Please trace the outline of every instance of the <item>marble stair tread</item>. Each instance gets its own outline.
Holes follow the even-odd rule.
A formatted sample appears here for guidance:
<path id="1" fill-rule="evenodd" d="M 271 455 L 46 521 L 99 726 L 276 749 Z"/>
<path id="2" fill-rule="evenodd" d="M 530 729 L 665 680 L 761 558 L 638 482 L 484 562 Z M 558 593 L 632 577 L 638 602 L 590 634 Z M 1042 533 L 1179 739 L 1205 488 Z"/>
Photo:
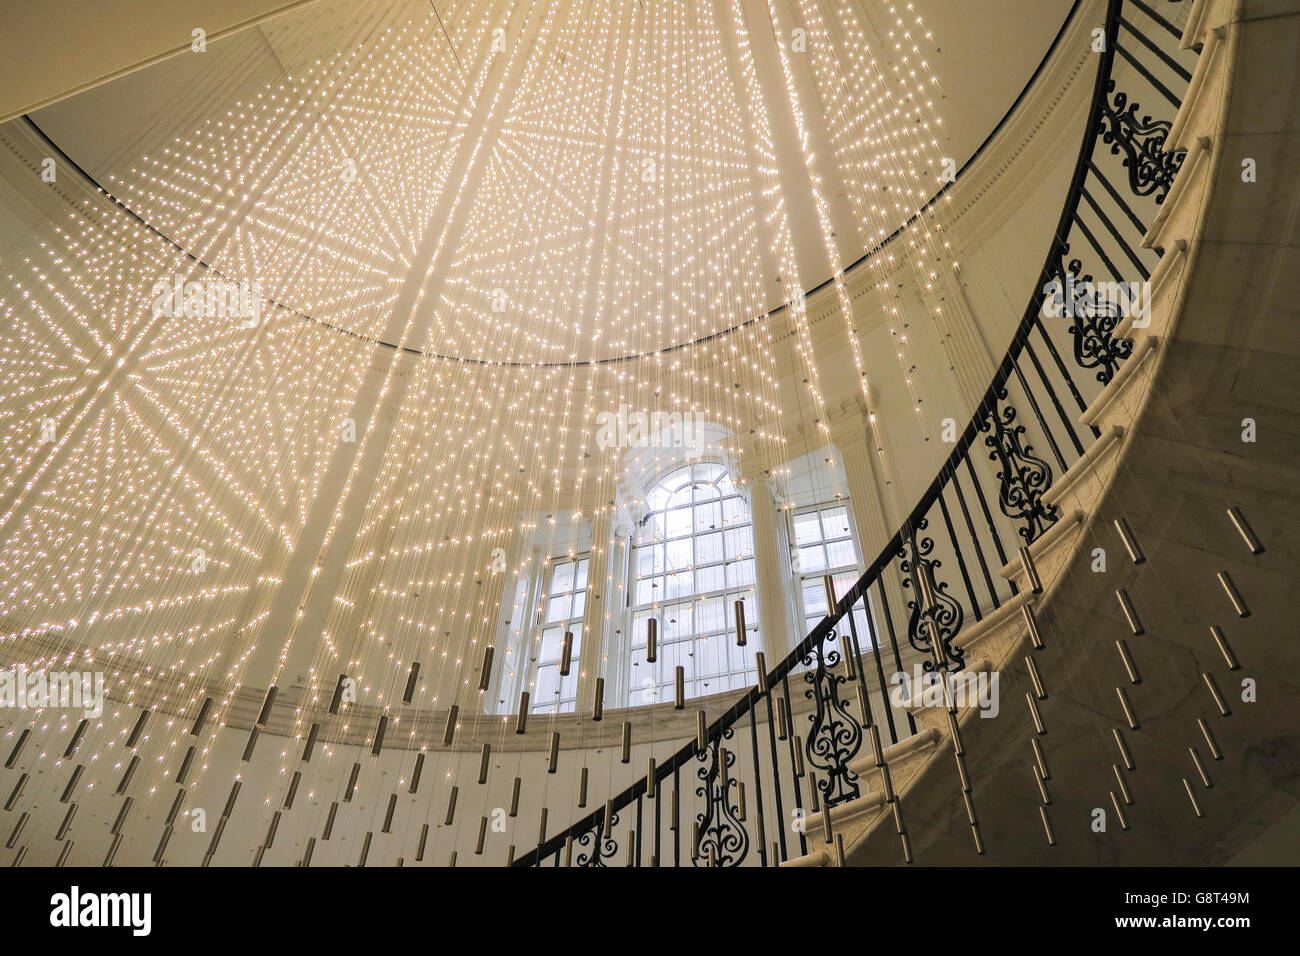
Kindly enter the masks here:
<path id="1" fill-rule="evenodd" d="M 1036 561 L 1068 539 L 1070 533 L 1083 524 L 1085 515 L 1081 509 L 1075 509 L 1062 517 L 1050 528 L 1029 545 L 1030 554 Z M 1023 576 L 1022 564 L 1018 556 L 1011 560 L 999 570 L 999 575 L 1005 580 L 1015 580 Z"/>
<path id="2" fill-rule="evenodd" d="M 1118 449 L 1125 433 L 1125 427 L 1117 424 L 1102 430 L 1101 434 L 1088 448 L 1081 457 L 1059 476 L 1049 489 L 1043 493 L 1042 500 L 1045 505 L 1054 506 L 1067 495 L 1095 470 L 1108 454 Z M 1018 557 L 1007 563 L 1009 567 L 1013 566 L 1018 569 L 1020 563 Z M 1037 557 L 1037 550 L 1031 544 L 1031 554 Z"/>

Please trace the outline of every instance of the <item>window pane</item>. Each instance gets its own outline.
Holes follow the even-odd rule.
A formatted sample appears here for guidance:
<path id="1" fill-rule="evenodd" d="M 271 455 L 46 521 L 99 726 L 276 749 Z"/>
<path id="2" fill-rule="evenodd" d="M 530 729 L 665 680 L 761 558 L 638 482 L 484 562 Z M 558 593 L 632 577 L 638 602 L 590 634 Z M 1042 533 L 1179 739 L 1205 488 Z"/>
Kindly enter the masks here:
<path id="1" fill-rule="evenodd" d="M 696 571 L 696 582 L 699 593 L 707 593 L 723 589 L 726 585 L 724 567 L 719 564 Z"/>
<path id="2" fill-rule="evenodd" d="M 564 594 L 557 597 L 553 597 L 548 600 L 545 621 L 549 623 L 566 619 L 569 615 L 569 610 L 572 603 L 570 595 Z"/>
<path id="3" fill-rule="evenodd" d="M 553 569 L 550 594 L 555 595 L 573 590 L 575 564 L 568 561 L 555 564 Z"/>
<path id="4" fill-rule="evenodd" d="M 820 573 L 826 569 L 826 562 L 824 549 L 821 545 L 800 548 L 798 552 L 798 572 L 804 575 Z"/>
<path id="5" fill-rule="evenodd" d="M 532 701 L 533 706 L 541 706 L 548 707 L 556 703 L 559 686 L 558 664 L 541 665 L 537 669 Z"/>
<path id="6" fill-rule="evenodd" d="M 695 538 L 696 550 L 696 565 L 715 564 L 723 559 L 723 535 L 719 533 L 699 535 Z"/>
<path id="7" fill-rule="evenodd" d="M 560 658 L 563 638 L 563 629 L 559 627 L 548 627 L 543 630 L 538 656 L 539 661 L 555 661 Z"/>
<path id="8" fill-rule="evenodd" d="M 662 599 L 663 591 L 663 579 L 659 577 L 645 577 L 637 582 L 637 593 L 636 600 L 639 605 L 649 604 Z"/>
<path id="9" fill-rule="evenodd" d="M 851 539 L 830 543 L 827 547 L 827 563 L 829 567 L 842 567 L 857 564 L 856 550 Z"/>
<path id="10" fill-rule="evenodd" d="M 670 599 L 689 595 L 694 592 L 694 574 L 689 571 L 682 571 L 675 574 L 670 574 L 665 577 L 665 598 Z"/>
<path id="11" fill-rule="evenodd" d="M 826 510 L 821 513 L 822 526 L 825 538 L 829 540 L 846 537 L 851 535 L 847 511 L 845 507 L 835 507 Z"/>
<path id="12" fill-rule="evenodd" d="M 802 545 L 819 542 L 822 538 L 819 516 L 816 512 L 795 515 L 793 522 L 795 544 Z"/>
<path id="13" fill-rule="evenodd" d="M 670 538 L 682 536 L 691 533 L 691 512 L 689 507 L 682 507 L 669 510 L 665 516 L 665 535 Z"/>
<path id="14" fill-rule="evenodd" d="M 727 587 L 744 587 L 752 585 L 755 580 L 755 566 L 753 558 L 730 562 L 726 567 Z"/>
<path id="15" fill-rule="evenodd" d="M 712 502 L 702 505 L 696 505 L 694 512 L 694 532 L 699 533 L 720 529 L 722 513 L 720 503 Z"/>
<path id="16" fill-rule="evenodd" d="M 570 618 L 576 620 L 581 619 L 585 610 L 586 594 L 585 590 L 574 595 L 572 609 L 570 613 Z"/>
<path id="17" fill-rule="evenodd" d="M 573 587 L 577 592 L 586 589 L 588 583 L 589 559 L 583 559 L 578 562 L 576 574 Z"/>
<path id="18" fill-rule="evenodd" d="M 689 568 L 692 563 L 692 547 L 690 538 L 684 538 L 675 541 L 669 542 L 666 547 L 667 570 L 677 571 Z"/>

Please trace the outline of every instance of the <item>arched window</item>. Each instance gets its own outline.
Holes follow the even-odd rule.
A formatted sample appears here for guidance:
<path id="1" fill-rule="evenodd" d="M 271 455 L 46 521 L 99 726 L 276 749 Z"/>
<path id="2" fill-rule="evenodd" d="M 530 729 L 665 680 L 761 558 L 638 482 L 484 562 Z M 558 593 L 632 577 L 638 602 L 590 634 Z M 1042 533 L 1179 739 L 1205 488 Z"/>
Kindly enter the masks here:
<path id="1" fill-rule="evenodd" d="M 637 706 L 673 699 L 676 666 L 684 667 L 685 697 L 696 697 L 742 688 L 755 682 L 754 653 L 762 648 L 758 631 L 753 534 L 749 505 L 734 485 L 724 463 L 704 462 L 679 467 L 661 478 L 646 495 L 646 512 L 634 534 L 631 561 L 633 616 L 627 706 Z M 659 648 L 655 664 L 646 662 L 647 620 L 658 619 Z M 734 601 L 744 601 L 748 643 L 742 648 L 736 643 Z"/>

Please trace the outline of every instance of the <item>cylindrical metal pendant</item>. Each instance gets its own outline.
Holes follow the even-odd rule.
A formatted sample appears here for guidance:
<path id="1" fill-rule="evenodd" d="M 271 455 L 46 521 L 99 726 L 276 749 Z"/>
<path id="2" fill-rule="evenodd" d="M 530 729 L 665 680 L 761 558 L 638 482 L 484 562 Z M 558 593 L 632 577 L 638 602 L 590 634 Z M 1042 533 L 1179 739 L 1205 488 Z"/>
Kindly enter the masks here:
<path id="1" fill-rule="evenodd" d="M 331 802 L 327 815 L 326 822 L 321 837 L 322 841 L 327 841 L 331 838 L 338 808 L 338 802 Z"/>
<path id="2" fill-rule="evenodd" d="M 580 769 L 579 791 L 577 808 L 586 808 L 589 777 L 589 769 L 585 766 Z"/>
<path id="3" fill-rule="evenodd" d="M 1210 630 L 1213 637 L 1230 670 L 1236 670 L 1240 668 L 1240 665 L 1225 637 L 1221 629 L 1216 625 L 1211 625 Z"/>
<path id="4" fill-rule="evenodd" d="M 1035 781 L 1039 787 L 1041 801 L 1043 805 L 1050 805 L 1052 802 L 1045 783 L 1038 772 L 1036 766 L 1031 764 L 1031 769 Z"/>
<path id="5" fill-rule="evenodd" d="M 1142 623 L 1125 589 L 1119 588 L 1115 592 L 1118 601 L 1134 636 L 1140 636 L 1145 633 Z"/>
<path id="6" fill-rule="evenodd" d="M 65 843 L 55 864 L 56 868 L 60 868 L 64 866 L 69 855 L 75 844 L 74 840 Z"/>
<path id="7" fill-rule="evenodd" d="M 743 823 L 746 817 L 746 790 L 744 781 L 737 781 L 737 802 L 736 806 L 737 820 Z M 761 845 L 761 839 L 757 842 Z"/>
<path id="8" fill-rule="evenodd" d="M 509 868 L 513 866 L 516 850 L 515 844 L 510 844 L 508 849 L 505 867 Z"/>
<path id="9" fill-rule="evenodd" d="M 1229 506 L 1227 510 L 1228 515 L 1252 554 L 1257 555 L 1264 552 L 1263 545 L 1250 526 L 1241 511 L 1236 506 Z"/>
<path id="10" fill-rule="evenodd" d="M 68 802 L 72 793 L 80 779 L 84 770 L 84 765 L 78 764 L 74 769 L 60 797 L 60 802 L 64 803 Z"/>
<path id="11" fill-rule="evenodd" d="M 6 769 L 12 769 L 23 749 L 27 740 L 30 736 L 30 729 L 28 728 L 22 730 L 4 765 Z"/>
<path id="12" fill-rule="evenodd" d="M 64 759 L 71 759 L 84 736 L 85 731 L 88 724 L 88 719 L 83 718 L 79 723 L 64 754 Z"/>
<path id="13" fill-rule="evenodd" d="M 1032 645 L 1035 650 L 1042 650 L 1045 646 L 1041 636 L 1035 614 L 1031 605 L 1026 604 L 1022 606 L 1022 614 Z"/>
<path id="14" fill-rule="evenodd" d="M 1127 721 L 1131 730 L 1139 730 L 1140 726 L 1137 720 L 1130 701 L 1125 691 L 1122 687 L 1116 687 L 1116 693 Z"/>
<path id="15" fill-rule="evenodd" d="M 892 802 L 895 798 L 895 793 L 892 781 L 892 773 L 887 765 L 883 764 L 878 767 L 880 775 L 883 795 L 886 802 Z M 960 764 L 960 757 L 958 757 L 959 761 L 959 769 L 964 771 L 964 764 Z"/>
<path id="16" fill-rule="evenodd" d="M 455 734 L 459 711 L 458 705 L 453 704 L 449 709 L 446 722 L 444 729 L 443 742 L 443 746 L 451 746 Z"/>
<path id="17" fill-rule="evenodd" d="M 1026 664 L 1029 675 L 1034 686 L 1036 697 L 1040 700 L 1046 699 L 1047 695 L 1034 659 L 1030 656 L 1025 656 L 1024 660 Z"/>
<path id="18" fill-rule="evenodd" d="M 895 800 L 891 805 L 894 820 L 897 834 L 901 835 L 906 832 L 901 809 L 901 801 Z"/>
<path id="19" fill-rule="evenodd" d="M 678 664 L 675 668 L 674 685 L 674 709 L 679 710 L 684 709 L 685 696 L 684 681 L 684 666 Z"/>
<path id="20" fill-rule="evenodd" d="M 511 802 L 509 813 L 509 817 L 513 818 L 517 817 L 522 784 L 522 779 L 517 776 L 513 781 Z"/>
<path id="21" fill-rule="evenodd" d="M 1197 723 L 1202 732 L 1213 759 L 1217 761 L 1222 761 L 1223 757 L 1210 728 L 1203 718 L 1198 718 Z"/>
<path id="22" fill-rule="evenodd" d="M 176 793 L 165 820 L 165 824 L 169 826 L 174 824 L 176 819 L 183 804 L 186 791 L 182 789 Z"/>
<path id="23" fill-rule="evenodd" d="M 418 681 L 420 666 L 419 662 L 413 662 L 410 666 L 402 700 L 403 704 L 411 704 Z"/>
<path id="24" fill-rule="evenodd" d="M 340 674 L 337 680 L 335 689 L 333 693 L 328 711 L 329 715 L 336 715 L 340 707 L 345 689 L 349 679 L 346 674 Z"/>
<path id="25" fill-rule="evenodd" d="M 287 810 L 291 810 L 301 778 L 301 771 L 295 771 L 291 779 L 291 783 L 286 795 L 283 808 Z"/>
<path id="26" fill-rule="evenodd" d="M 606 840 L 611 837 L 614 814 L 612 799 L 606 801 L 605 808 L 603 828 L 603 835 Z"/>
<path id="27" fill-rule="evenodd" d="M 150 710 L 144 710 L 140 715 L 127 740 L 126 747 L 133 748 L 137 745 L 150 714 Z M 271 690 L 274 691 L 274 686 Z"/>
<path id="28" fill-rule="evenodd" d="M 1118 764 L 1112 764 L 1112 769 L 1118 785 L 1119 791 L 1125 805 L 1133 805 L 1133 800 L 1123 773 Z"/>
<path id="29" fill-rule="evenodd" d="M 28 852 L 28 846 L 24 844 L 23 846 L 19 847 L 12 863 L 11 864 L 11 868 L 20 868 Z"/>
<path id="30" fill-rule="evenodd" d="M 900 835 L 905 862 L 910 865 L 913 861 L 913 856 L 909 837 L 905 832 Z"/>
<path id="31" fill-rule="evenodd" d="M 265 726 L 269 719 L 278 693 L 278 687 L 274 684 L 269 687 L 256 723 L 261 726 Z"/>
<path id="32" fill-rule="evenodd" d="M 972 798 L 971 797 L 969 791 L 963 791 L 963 800 L 968 817 L 968 822 L 972 825 L 978 825 L 978 820 Z"/>
<path id="33" fill-rule="evenodd" d="M 456 851 L 452 851 L 449 858 L 448 867 L 451 868 L 455 868 L 457 864 L 458 853 Z"/>
<path id="34" fill-rule="evenodd" d="M 787 738 L 788 716 L 784 697 L 778 696 L 776 700 L 777 739 L 784 742 Z"/>
<path id="35" fill-rule="evenodd" d="M 1056 841 L 1050 820 L 1048 814 L 1046 806 L 1039 806 L 1040 815 L 1049 845 L 1052 846 L 1056 845 Z"/>
<path id="36" fill-rule="evenodd" d="M 120 834 L 114 837 L 107 854 L 102 865 L 107 868 L 112 866 L 123 839 Z"/>
<path id="37" fill-rule="evenodd" d="M 593 709 L 592 716 L 592 721 L 601 721 L 603 717 L 604 691 L 604 677 L 597 677 L 595 681 Z"/>
<path id="38" fill-rule="evenodd" d="M 343 796 L 343 802 L 350 802 L 355 791 L 360 769 L 360 763 L 354 763 L 351 769 L 350 774 L 349 781 Z"/>
<path id="39" fill-rule="evenodd" d="M 846 867 L 845 857 L 845 853 L 842 833 L 837 833 L 835 837 L 836 866 L 842 867 Z"/>
<path id="40" fill-rule="evenodd" d="M 959 726 L 956 718 L 954 714 L 949 711 L 946 715 L 953 747 L 955 753 L 961 754 L 965 753 Z M 1026 693 L 1026 698 L 1031 699 L 1029 693 Z M 1034 709 L 1033 705 L 1031 700 L 1031 709 Z"/>
<path id="41" fill-rule="evenodd" d="M 697 711 L 697 733 L 696 742 L 698 751 L 704 751 L 708 745 L 708 738 L 706 712 L 701 709 Z"/>
<path id="42" fill-rule="evenodd" d="M 1028 584 L 1032 593 L 1038 595 L 1043 593 L 1043 586 L 1031 553 L 1028 547 L 1022 545 L 1019 550 L 1023 570 Z"/>
<path id="43" fill-rule="evenodd" d="M 541 810 L 539 820 L 539 829 L 537 841 L 539 846 L 545 843 L 546 839 L 546 834 L 548 811 L 544 806 Z"/>
<path id="44" fill-rule="evenodd" d="M 75 803 L 70 804 L 66 813 L 56 832 L 56 840 L 62 841 L 67 833 L 75 817 L 78 805 Z"/>
<path id="45" fill-rule="evenodd" d="M 428 824 L 423 823 L 417 847 L 417 853 L 415 859 L 418 863 L 423 861 L 426 848 L 429 829 Z"/>
<path id="46" fill-rule="evenodd" d="M 622 725 L 621 746 L 621 750 L 620 763 L 625 764 L 630 763 L 631 751 L 631 743 L 632 739 L 630 722 L 624 721 Z"/>
<path id="47" fill-rule="evenodd" d="M 120 796 L 125 793 L 139 764 L 139 756 L 133 756 L 130 761 L 123 776 L 120 781 L 115 793 Z"/>
<path id="48" fill-rule="evenodd" d="M 1213 784 L 1195 746 L 1190 746 L 1188 749 L 1193 762 L 1205 788 L 1212 788 Z"/>
<path id="49" fill-rule="evenodd" d="M 29 778 L 29 774 L 25 772 L 20 777 L 17 782 L 4 806 L 4 811 L 11 811 L 13 807 L 21 795 Z"/>
<path id="50" fill-rule="evenodd" d="M 560 741 L 560 736 L 558 732 L 552 731 L 550 735 L 549 748 L 549 756 L 548 773 L 556 773 L 558 764 L 558 760 Z"/>
<path id="51" fill-rule="evenodd" d="M 116 834 L 120 833 L 122 827 L 130 811 L 133 804 L 133 798 L 129 796 L 124 799 L 109 833 Z"/>
<path id="52" fill-rule="evenodd" d="M 488 645 L 484 649 L 478 689 L 482 692 L 486 692 L 489 688 L 491 676 L 491 670 L 494 653 L 494 645 Z"/>
<path id="53" fill-rule="evenodd" d="M 396 793 L 392 793 L 388 802 L 381 830 L 384 833 L 390 833 L 393 817 L 395 813 L 397 801 L 397 797 Z M 266 845 L 269 845 L 269 838 Z"/>
<path id="54" fill-rule="evenodd" d="M 755 664 L 757 676 L 757 687 L 760 693 L 767 693 L 769 688 L 765 654 L 762 650 L 755 653 Z"/>
<path id="55" fill-rule="evenodd" d="M 808 812 L 815 814 L 820 811 L 819 800 L 819 791 L 816 774 L 810 772 L 809 777 L 810 807 Z"/>
<path id="56" fill-rule="evenodd" d="M 1042 735 L 1046 733 L 1041 717 L 1033 697 L 1030 693 L 1026 692 L 1025 698 L 1029 708 L 1031 716 L 1035 726 L 1037 734 Z"/>
<path id="57" fill-rule="evenodd" d="M 205 697 L 200 706 L 200 708 L 190 731 L 190 735 L 198 736 L 200 730 L 210 712 L 212 706 L 214 702 L 213 698 Z"/>
<path id="58" fill-rule="evenodd" d="M 1113 731 L 1114 738 L 1124 766 L 1127 770 L 1132 771 L 1136 769 L 1133 759 L 1120 729 L 1116 727 Z"/>
<path id="59" fill-rule="evenodd" d="M 263 842 L 264 848 L 269 848 L 273 845 L 281 817 L 281 811 L 274 811 L 266 836 Z M 391 812 L 389 818 L 391 821 Z M 393 798 L 395 801 L 395 794 Z"/>
<path id="60" fill-rule="evenodd" d="M 249 762 L 253 754 L 260 732 L 260 727 L 255 725 L 251 728 L 247 742 L 241 758 L 241 762 Z"/>
<path id="61" fill-rule="evenodd" d="M 1203 818 L 1204 814 L 1199 805 L 1189 780 L 1185 777 L 1181 779 L 1184 787 L 1195 813 L 1198 818 Z"/>
<path id="62" fill-rule="evenodd" d="M 319 723 L 312 723 L 309 729 L 309 733 L 304 748 L 302 759 L 303 763 L 309 763 L 311 759 L 319 731 Z"/>
<path id="63" fill-rule="evenodd" d="M 1031 744 L 1040 775 L 1045 780 L 1051 780 L 1051 775 L 1041 745 L 1036 737 L 1031 737 Z"/>
<path id="64" fill-rule="evenodd" d="M 657 795 L 656 762 L 654 757 L 648 758 L 646 781 L 646 796 L 650 799 L 655 799 Z"/>
<path id="65" fill-rule="evenodd" d="M 1120 802 L 1114 791 L 1109 791 L 1115 813 L 1122 830 L 1127 831 L 1129 827 Z"/>
<path id="66" fill-rule="evenodd" d="M 679 795 L 678 791 L 675 787 L 670 793 L 669 829 L 677 832 L 679 819 Z"/>
<path id="67" fill-rule="evenodd" d="M 625 865 L 630 868 L 639 866 L 636 856 L 637 844 L 637 836 L 634 832 L 628 842 L 628 847 L 627 860 Z"/>
<path id="68" fill-rule="evenodd" d="M 793 755 L 794 773 L 796 778 L 801 778 L 805 775 L 805 771 L 803 755 L 803 747 L 801 739 L 797 734 L 793 738 Z"/>
<path id="69" fill-rule="evenodd" d="M 195 747 L 191 746 L 187 750 L 176 776 L 176 784 L 183 786 L 186 784 L 189 770 L 190 770 L 196 751 Z"/>
<path id="70" fill-rule="evenodd" d="M 1204 681 L 1221 713 L 1223 717 L 1231 716 L 1231 712 L 1224 697 L 1221 693 L 1213 676 L 1207 672 L 1203 672 L 1202 676 Z"/>
<path id="71" fill-rule="evenodd" d="M 656 618 L 652 617 L 647 619 L 647 634 L 646 663 L 655 663 L 657 660 L 657 639 L 658 623 Z"/>
<path id="72" fill-rule="evenodd" d="M 1114 518 L 1113 524 L 1123 543 L 1133 564 L 1139 565 L 1145 562 L 1146 558 L 1125 517 Z"/>
<path id="73" fill-rule="evenodd" d="M 963 754 L 954 753 L 954 758 L 958 770 L 960 783 L 962 792 L 967 793 L 971 792 L 971 786 Z M 892 781 L 891 777 L 888 786 L 885 791 L 887 801 L 892 798 L 893 792 Z M 888 773 L 888 768 L 881 768 L 884 773 Z"/>
<path id="74" fill-rule="evenodd" d="M 425 760 L 425 752 L 417 753 L 408 792 L 412 794 L 417 793 Z"/>
<path id="75" fill-rule="evenodd" d="M 971 825 L 972 835 L 977 854 L 981 856 L 985 854 L 985 849 L 983 844 L 979 826 L 976 822 Z"/>
<path id="76" fill-rule="evenodd" d="M 459 789 L 458 786 L 453 785 L 450 791 L 448 805 L 446 815 L 444 821 L 444 826 L 449 826 L 453 823 L 456 808 Z"/>
<path id="77" fill-rule="evenodd" d="M 475 849 L 475 855 L 482 855 L 488 826 L 489 818 L 484 815 L 481 819 Z"/>
<path id="78" fill-rule="evenodd" d="M 487 783 L 490 768 L 491 748 L 490 743 L 485 742 L 482 746 L 480 768 L 478 783 L 482 785 Z"/>
<path id="79" fill-rule="evenodd" d="M 863 728 L 870 728 L 873 724 L 871 711 L 864 681 L 859 683 L 856 689 L 856 695 L 860 713 L 860 721 Z"/>
<path id="80" fill-rule="evenodd" d="M 169 825 L 164 828 L 163 833 L 151 859 L 156 864 L 161 862 L 164 856 L 167 847 L 174 832 L 174 827 Z"/>
<path id="81" fill-rule="evenodd" d="M 1116 646 L 1129 677 L 1132 684 L 1136 685 L 1142 683 L 1141 677 L 1132 658 L 1126 643 L 1123 639 L 1116 640 Z"/>
<path id="82" fill-rule="evenodd" d="M 823 582 L 825 595 L 825 599 L 827 604 L 827 616 L 832 618 L 835 614 L 837 609 L 837 601 L 833 577 L 828 574 L 823 576 Z"/>
<path id="83" fill-rule="evenodd" d="M 1239 617 L 1244 618 L 1249 617 L 1251 613 L 1244 600 L 1227 571 L 1221 571 L 1217 573 L 1217 577 Z"/>
<path id="84" fill-rule="evenodd" d="M 367 831 L 364 837 L 357 865 L 360 868 L 364 868 L 366 864 L 373 836 L 372 831 Z"/>
<path id="85" fill-rule="evenodd" d="M 573 635 L 571 631 L 566 631 L 563 636 L 561 649 L 560 676 L 569 676 L 571 669 L 573 641 Z"/>
<path id="86" fill-rule="evenodd" d="M 530 700 L 530 691 L 521 691 L 515 733 L 521 735 L 526 733 Z"/>
<path id="87" fill-rule="evenodd" d="M 380 715 L 372 746 L 372 755 L 378 756 L 381 752 L 388 722 L 388 715 Z"/>
<path id="88" fill-rule="evenodd" d="M 736 633 L 736 645 L 742 647 L 747 645 L 746 630 L 745 609 L 743 600 L 736 600 L 734 603 L 734 609 Z"/>
<path id="89" fill-rule="evenodd" d="M 826 844 L 832 843 L 834 835 L 832 827 L 831 808 L 828 806 L 821 815 L 823 823 L 823 834 Z"/>
<path id="90" fill-rule="evenodd" d="M 873 724 L 868 730 L 870 736 L 872 747 L 872 752 L 876 767 L 883 767 L 885 764 L 882 742 L 878 726 Z"/>

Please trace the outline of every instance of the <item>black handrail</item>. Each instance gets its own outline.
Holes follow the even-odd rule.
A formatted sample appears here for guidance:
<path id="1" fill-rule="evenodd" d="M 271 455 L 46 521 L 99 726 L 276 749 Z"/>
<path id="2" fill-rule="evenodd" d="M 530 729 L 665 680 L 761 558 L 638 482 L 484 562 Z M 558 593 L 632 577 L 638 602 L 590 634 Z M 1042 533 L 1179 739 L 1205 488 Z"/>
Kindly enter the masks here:
<path id="1" fill-rule="evenodd" d="M 775 688 L 785 683 L 786 679 L 798 666 L 811 663 L 815 654 L 820 664 L 823 643 L 836 638 L 836 628 L 847 618 L 853 631 L 851 666 L 861 667 L 861 657 L 856 648 L 857 638 L 852 616 L 854 605 L 867 597 L 871 588 L 881 581 L 882 574 L 895 560 L 906 554 L 908 545 L 912 547 L 911 585 L 915 586 L 919 602 L 922 589 L 920 565 L 926 560 L 918 556 L 915 541 L 917 531 L 926 527 L 927 515 L 936 503 L 943 505 L 942 495 L 950 483 L 956 484 L 957 469 L 964 459 L 974 481 L 975 472 L 971 464 L 970 449 L 980 435 L 993 430 L 1001 432 L 1014 417 L 1014 409 L 1008 419 L 1001 410 L 1005 403 L 1008 385 L 1013 375 L 1018 377 L 1041 423 L 1046 425 L 1018 364 L 1018 359 L 1027 352 L 1042 382 L 1048 389 L 1057 412 L 1068 425 L 1068 420 L 1030 343 L 1031 334 L 1040 331 L 1058 368 L 1062 373 L 1082 410 L 1083 399 L 1051 339 L 1043 328 L 1040 318 L 1051 282 L 1065 278 L 1075 279 L 1076 263 L 1064 264 L 1070 250 L 1069 241 L 1073 226 L 1078 225 L 1102 259 L 1108 261 L 1104 252 L 1079 219 L 1080 204 L 1085 194 L 1085 187 L 1090 175 L 1096 176 L 1108 190 L 1114 190 L 1098 169 L 1097 161 L 1102 151 L 1097 141 L 1110 145 L 1112 153 L 1119 153 L 1123 145 L 1133 163 L 1125 161 L 1133 191 L 1141 195 L 1154 195 L 1157 204 L 1163 201 L 1181 160 L 1171 156 L 1166 165 L 1154 171 L 1138 172 L 1135 153 L 1128 152 L 1133 143 L 1118 143 L 1123 136 L 1147 138 L 1146 147 L 1154 143 L 1157 153 L 1164 148 L 1163 136 L 1170 124 L 1136 119 L 1136 104 L 1129 108 L 1127 96 L 1116 93 L 1112 104 L 1111 95 L 1115 90 L 1113 71 L 1119 38 L 1124 0 L 1108 0 L 1105 28 L 1105 44 L 1100 56 L 1086 125 L 1066 197 L 1035 287 L 1006 352 L 996 369 L 989 385 L 949 456 L 899 528 L 866 570 L 803 640 L 761 680 L 707 727 L 705 743 L 716 748 L 746 714 L 753 711 L 760 699 L 771 694 L 759 687 Z M 603 824 L 607 812 L 615 813 L 643 797 L 647 792 L 648 778 L 641 777 L 629 787 L 609 800 L 608 807 L 593 811 L 555 835 L 543 841 L 533 850 L 513 860 L 513 866 L 531 866 L 561 851 L 571 840 L 588 835 Z M 1070 331 L 1075 337 L 1076 363 L 1089 368 L 1101 367 L 1096 377 L 1104 384 L 1113 372 L 1110 363 L 1121 362 L 1128 352 L 1109 337 L 1115 323 L 1113 315 L 1092 316 L 1094 324 L 1086 325 L 1084 319 L 1076 319 Z M 682 747 L 654 770 L 656 792 L 671 775 L 675 779 L 680 768 L 705 752 L 697 740 Z M 1105 364 L 1100 360 L 1089 363 L 1082 361 L 1081 340 L 1091 335 L 1103 343 Z M 1056 518 L 1040 505 L 1030 515 L 1030 527 L 1020 532 L 1027 544 L 1035 535 L 1035 528 Z M 1177 28 L 1137 0 L 1137 6 L 1152 17 L 1157 24 L 1176 36 Z M 948 659 L 949 648 L 945 645 L 936 656 L 954 670 L 963 665 L 958 651 L 955 659 Z M 1004 465 L 1003 487 L 1016 480 L 1009 463 Z M 590 862 L 598 865 L 602 854 L 597 834 L 597 845 L 592 848 Z M 1006 561 L 1002 546 L 990 519 L 989 527 L 999 554 Z M 973 482 L 987 517 L 989 513 L 977 480 Z M 1169 59 L 1179 77 L 1187 72 Z M 705 785 L 712 789 L 714 778 L 710 771 Z M 1126 252 L 1132 253 L 1116 232 L 1116 237 Z M 1071 430 L 1074 444 L 1082 455 L 1082 448 Z M 1129 21 L 1123 21 L 1124 27 L 1131 32 L 1135 30 Z M 1036 79 L 1047 60 L 1046 56 L 1035 73 Z M 1142 226 L 1130 213 L 1135 228 Z M 993 439 L 986 436 L 986 443 L 993 447 Z M 1141 38 L 1145 46 L 1152 46 L 1151 41 Z M 1163 85 L 1153 81 L 1152 85 L 1163 90 Z M 1077 2 L 1071 12 L 1071 20 L 1078 7 Z M 1128 59 L 1132 57 L 1127 51 L 1120 51 Z M 897 643 L 892 641 L 893 645 L 897 659 Z M 785 688 L 788 710 L 788 683 Z M 1092 277 L 1084 276 L 1083 281 L 1090 282 Z M 1066 29 L 1063 25 L 1058 41 Z M 939 638 L 937 634 L 933 638 L 937 645 Z M 873 632 L 872 645 L 877 645 Z M 1044 487 L 1036 492 L 1040 497 Z M 875 655 L 879 664 L 879 650 Z"/>

